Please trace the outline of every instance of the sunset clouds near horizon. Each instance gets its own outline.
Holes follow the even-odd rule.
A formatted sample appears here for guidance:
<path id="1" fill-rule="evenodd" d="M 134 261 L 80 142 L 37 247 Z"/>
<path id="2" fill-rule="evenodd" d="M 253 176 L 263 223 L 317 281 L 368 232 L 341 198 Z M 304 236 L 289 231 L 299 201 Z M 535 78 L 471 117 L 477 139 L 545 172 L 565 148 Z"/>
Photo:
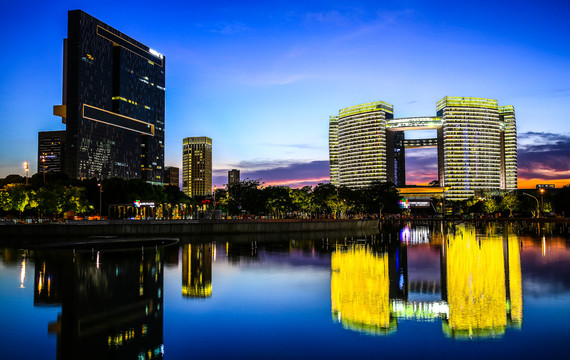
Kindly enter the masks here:
<path id="1" fill-rule="evenodd" d="M 518 152 L 518 188 L 533 188 L 538 184 L 553 184 L 558 188 L 570 183 L 570 135 L 544 132 L 527 132 L 518 134 L 519 147 Z M 249 178 L 251 180 L 259 179 L 267 185 L 282 185 L 295 188 L 329 182 L 329 160 L 324 160 L 308 162 L 281 162 L 273 163 L 269 161 L 248 162 L 236 163 L 233 168 L 241 169 L 241 179 Z M 437 148 L 432 148 L 406 149 L 406 185 L 426 185 L 437 178 Z M 218 186 L 222 186 L 227 183 L 227 169 L 219 169 L 214 171 L 214 183 Z"/>

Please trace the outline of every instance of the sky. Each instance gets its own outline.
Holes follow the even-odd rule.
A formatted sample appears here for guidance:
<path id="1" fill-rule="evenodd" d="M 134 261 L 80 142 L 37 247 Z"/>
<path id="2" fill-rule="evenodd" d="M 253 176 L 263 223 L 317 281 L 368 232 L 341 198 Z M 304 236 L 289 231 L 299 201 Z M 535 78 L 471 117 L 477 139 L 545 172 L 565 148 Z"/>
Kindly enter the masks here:
<path id="1" fill-rule="evenodd" d="M 0 178 L 14 173 L 24 175 L 22 163 L 29 160 L 32 174 L 37 168 L 37 131 L 64 130 L 61 119 L 52 115 L 52 106 L 61 103 L 63 38 L 67 37 L 67 10 L 81 9 L 166 56 L 166 135 L 165 166 L 182 166 L 182 138 L 192 136 L 207 136 L 213 139 L 214 183 L 219 186 L 227 183 L 227 171 L 233 168 L 241 169 L 241 178 L 262 179 L 266 184 L 295 186 L 312 185 L 328 181 L 328 117 L 344 107 L 379 100 L 393 104 L 395 117 L 435 115 L 436 102 L 444 96 L 470 96 L 497 99 L 500 105 L 514 105 L 519 135 L 519 188 L 533 187 L 535 183 L 551 183 L 560 186 L 570 183 L 570 26 L 570 4 L 563 1 L 522 2 L 518 1 L 319 1 L 136 1 L 33 1 L 21 2 L 0 0 L 0 16 L 4 25 L 0 31 L 5 54 L 0 59 L 0 117 L 3 125 L 0 134 Z M 406 159 L 408 185 L 426 183 L 437 178 L 436 156 L 433 148 L 408 151 Z"/>

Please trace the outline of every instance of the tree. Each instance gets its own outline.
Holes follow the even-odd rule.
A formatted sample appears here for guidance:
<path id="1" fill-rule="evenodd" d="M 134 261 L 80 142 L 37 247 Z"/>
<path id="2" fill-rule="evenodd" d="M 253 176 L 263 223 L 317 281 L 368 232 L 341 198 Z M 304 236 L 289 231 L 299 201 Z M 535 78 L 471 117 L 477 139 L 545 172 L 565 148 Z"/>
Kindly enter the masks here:
<path id="1" fill-rule="evenodd" d="M 39 211 L 44 214 L 51 214 L 55 216 L 59 213 L 61 209 L 59 200 L 58 195 L 54 189 L 49 189 L 44 187 L 39 189 L 37 193 L 37 197 L 38 207 Z"/>
<path id="2" fill-rule="evenodd" d="M 305 186 L 300 189 L 289 189 L 291 199 L 292 203 L 293 211 L 311 215 L 313 198 L 312 191 L 312 186 Z"/>
<path id="3" fill-rule="evenodd" d="M 12 175 L 9 175 L 5 178 L 4 179 L 0 179 L 0 186 L 4 187 L 5 186 L 11 184 L 24 184 L 25 182 L 25 178 L 19 175 L 15 174 L 10 174 Z"/>
<path id="4" fill-rule="evenodd" d="M 392 182 L 386 182 L 374 181 L 363 190 L 365 198 L 366 211 L 369 213 L 378 213 L 380 216 L 382 211 L 390 213 L 400 213 L 401 211 L 399 204 L 400 196 L 396 187 Z"/>
<path id="5" fill-rule="evenodd" d="M 227 214 L 228 206 L 228 192 L 226 189 L 220 188 L 216 188 L 214 192 L 215 204 L 216 208 L 223 211 L 224 209 Z"/>
<path id="6" fill-rule="evenodd" d="M 555 194 L 550 200 L 552 201 L 552 205 L 555 211 L 560 214 L 567 217 L 570 213 L 570 183 L 558 189 L 548 191 Z"/>
<path id="7" fill-rule="evenodd" d="M 519 201 L 517 197 L 516 193 L 512 192 L 504 195 L 501 201 L 500 208 L 504 209 L 509 211 L 509 216 L 512 217 L 512 212 L 517 209 L 519 205 Z"/>
<path id="8" fill-rule="evenodd" d="M 493 198 L 488 198 L 490 199 L 486 199 L 484 203 L 484 209 L 486 213 L 490 214 L 494 213 L 499 210 L 499 205 L 495 199 Z"/>
<path id="9" fill-rule="evenodd" d="M 262 195 L 262 192 L 260 188 L 261 179 L 253 180 L 249 180 L 248 178 L 237 183 L 228 184 L 228 190 L 229 196 L 228 205 L 229 211 L 233 214 L 240 214 L 243 210 L 250 214 L 261 214 L 265 207 L 265 201 Z"/>
<path id="10" fill-rule="evenodd" d="M 12 201 L 12 209 L 18 212 L 20 216 L 25 209 L 29 202 L 29 195 L 25 185 L 15 185 L 11 187 L 10 193 Z"/>
<path id="11" fill-rule="evenodd" d="M 268 213 L 273 213 L 276 218 L 281 218 L 288 212 L 292 212 L 292 201 L 290 195 L 289 188 L 282 186 L 269 186 L 262 190 L 264 197 L 266 200 L 266 209 Z"/>
<path id="12" fill-rule="evenodd" d="M 324 214 L 330 214 L 337 210 L 334 208 L 337 203 L 338 196 L 336 196 L 337 188 L 333 184 L 327 183 L 320 183 L 313 188 L 313 207 L 315 211 Z"/>

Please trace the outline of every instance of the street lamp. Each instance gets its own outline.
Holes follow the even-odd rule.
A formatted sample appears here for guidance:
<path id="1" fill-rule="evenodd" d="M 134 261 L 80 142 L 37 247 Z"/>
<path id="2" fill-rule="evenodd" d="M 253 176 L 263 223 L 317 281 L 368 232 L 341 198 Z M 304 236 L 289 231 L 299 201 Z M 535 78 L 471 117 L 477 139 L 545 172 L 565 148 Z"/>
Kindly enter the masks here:
<path id="1" fill-rule="evenodd" d="M 46 157 L 42 156 L 42 160 L 43 176 L 43 182 L 45 186 L 46 180 L 45 176 L 46 171 L 45 158 Z"/>
<path id="2" fill-rule="evenodd" d="M 217 188 L 218 187 L 214 186 L 213 197 L 213 210 L 214 214 L 213 212 L 214 220 L 216 217 L 215 213 L 216 207 L 216 192 Z"/>
<path id="3" fill-rule="evenodd" d="M 101 219 L 102 213 L 102 183 L 98 183 L 97 185 L 99 189 L 99 219 Z"/>
<path id="4" fill-rule="evenodd" d="M 24 162 L 25 178 L 25 183 L 27 186 L 28 182 L 28 175 L 29 169 L 28 164 L 29 166 L 28 162 Z"/>
<path id="5" fill-rule="evenodd" d="M 544 206 L 543 199 L 545 191 L 545 189 L 544 188 L 540 188 L 539 193 L 540 191 L 541 201 L 541 207 L 540 211 L 543 212 L 544 212 Z"/>
<path id="6" fill-rule="evenodd" d="M 526 195 L 535 199 L 537 203 L 537 218 L 540 218 L 540 214 L 539 203 L 538 199 L 534 196 L 527 193 L 524 193 L 523 191 L 523 195 Z"/>

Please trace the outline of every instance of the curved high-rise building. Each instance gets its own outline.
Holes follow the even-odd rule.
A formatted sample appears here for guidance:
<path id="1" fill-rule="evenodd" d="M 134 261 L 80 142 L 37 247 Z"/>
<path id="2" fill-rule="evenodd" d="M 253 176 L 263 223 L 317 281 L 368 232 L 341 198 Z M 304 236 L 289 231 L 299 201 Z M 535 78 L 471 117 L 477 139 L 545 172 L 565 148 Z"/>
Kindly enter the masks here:
<path id="1" fill-rule="evenodd" d="M 329 150 L 330 172 L 330 181 L 333 185 L 337 186 L 339 185 L 338 172 L 338 116 L 329 116 Z"/>
<path id="2" fill-rule="evenodd" d="M 504 128 L 504 165 L 505 181 L 504 188 L 509 190 L 517 188 L 517 143 L 517 136 L 516 121 L 514 108 L 511 104 L 506 106 L 499 106 L 499 111 L 500 123 Z"/>
<path id="3" fill-rule="evenodd" d="M 393 105 L 381 101 L 352 106 L 340 110 L 338 116 L 331 116 L 329 120 L 329 135 L 331 182 L 335 185 L 356 188 L 367 186 L 373 181 L 390 181 L 401 187 L 405 186 L 405 148 L 420 147 L 437 147 L 438 155 L 438 185 L 448 188 L 446 197 L 451 200 L 463 200 L 483 191 L 496 190 L 509 190 L 517 188 L 517 136 L 514 106 L 498 106 L 497 100 L 471 97 L 454 97 L 446 96 L 437 102 L 437 116 L 429 116 L 393 119 Z M 408 140 L 404 138 L 404 131 L 417 130 L 422 129 L 436 129 L 437 137 L 432 139 Z"/>
<path id="4" fill-rule="evenodd" d="M 497 100 L 465 97 L 446 97 L 437 102 L 437 111 L 443 122 L 444 181 L 442 185 L 450 188 L 447 195 L 451 198 L 467 198 L 473 195 L 476 190 L 501 189 L 502 162 L 501 152 L 503 147 L 501 141 L 502 137 Z"/>
<path id="5" fill-rule="evenodd" d="M 339 111 L 337 136 L 338 140 L 338 184 L 354 188 L 363 187 L 375 180 L 386 181 L 386 121 L 393 118 L 393 105 L 380 101 L 343 108 Z"/>

